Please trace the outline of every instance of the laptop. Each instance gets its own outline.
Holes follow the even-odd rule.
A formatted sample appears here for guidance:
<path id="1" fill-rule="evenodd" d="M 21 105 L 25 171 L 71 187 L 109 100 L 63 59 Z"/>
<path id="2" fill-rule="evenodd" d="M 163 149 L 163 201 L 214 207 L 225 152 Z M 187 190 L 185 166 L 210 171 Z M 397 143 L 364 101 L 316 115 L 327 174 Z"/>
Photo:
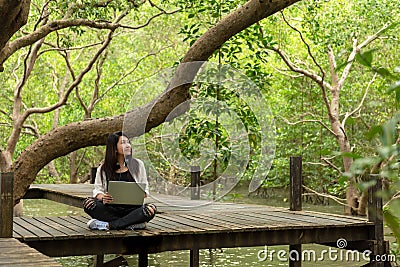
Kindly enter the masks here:
<path id="1" fill-rule="evenodd" d="M 145 192 L 144 191 L 146 184 L 144 183 L 140 183 L 121 181 L 108 181 L 108 191 L 113 198 L 112 204 L 136 205 L 143 205 Z"/>

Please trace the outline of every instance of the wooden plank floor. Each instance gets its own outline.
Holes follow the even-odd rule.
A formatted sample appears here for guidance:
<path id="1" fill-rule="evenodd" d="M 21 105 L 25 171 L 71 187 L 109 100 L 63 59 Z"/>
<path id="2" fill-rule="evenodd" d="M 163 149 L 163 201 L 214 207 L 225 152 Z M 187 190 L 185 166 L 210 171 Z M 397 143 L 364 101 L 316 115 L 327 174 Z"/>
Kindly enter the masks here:
<path id="1" fill-rule="evenodd" d="M 38 217 L 22 217 L 14 219 L 14 237 L 49 256 L 89 255 L 99 251 L 105 254 L 115 253 L 124 254 L 147 253 L 198 248 L 214 248 L 316 243 L 334 243 L 340 238 L 344 238 L 349 242 L 356 242 L 370 239 L 370 235 L 373 224 L 363 218 L 304 211 L 290 211 L 285 208 L 280 208 L 258 205 L 219 203 L 187 207 L 195 202 L 176 197 L 157 195 L 149 202 L 156 202 L 159 212 L 145 230 L 129 231 L 131 230 L 94 231 L 87 228 L 86 223 L 90 218 L 86 216 Z M 47 196 L 51 199 L 64 203 L 81 203 L 82 199 L 90 194 L 92 185 L 34 185 L 35 194 L 26 196 Z M 172 200 L 176 205 L 168 205 Z M 198 200 L 198 204 L 205 204 Z"/>
<path id="2" fill-rule="evenodd" d="M 61 265 L 56 262 L 52 259 L 40 253 L 39 252 L 23 243 L 22 243 L 15 239 L 11 238 L 0 238 L 0 266 L 4 266 L 7 267 L 11 266 L 16 267 L 39 267 L 37 266 L 46 267 L 56 267 Z"/>

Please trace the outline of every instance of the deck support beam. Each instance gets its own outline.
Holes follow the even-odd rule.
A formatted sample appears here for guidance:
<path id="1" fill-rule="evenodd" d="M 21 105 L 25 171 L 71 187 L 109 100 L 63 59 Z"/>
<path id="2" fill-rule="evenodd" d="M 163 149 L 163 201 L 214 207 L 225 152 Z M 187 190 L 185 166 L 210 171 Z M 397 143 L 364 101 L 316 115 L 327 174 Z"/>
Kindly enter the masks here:
<path id="1" fill-rule="evenodd" d="M 94 261 L 93 266 L 96 267 L 103 267 L 104 263 L 104 254 L 99 254 L 94 256 Z"/>
<path id="2" fill-rule="evenodd" d="M 190 267 L 199 267 L 199 250 L 198 248 L 194 248 L 190 250 Z"/>
<path id="3" fill-rule="evenodd" d="M 289 262 L 289 267 L 301 267 L 302 263 L 302 245 L 300 244 L 296 245 L 290 245 L 289 248 L 289 253 L 290 257 Z M 293 259 L 296 255 L 298 258 L 294 260 Z"/>
<path id="4" fill-rule="evenodd" d="M 142 252 L 138 254 L 138 267 L 147 267 L 148 265 L 148 253 L 146 252 Z"/>
<path id="5" fill-rule="evenodd" d="M 94 261 L 93 266 L 96 267 L 111 267 L 126 266 L 128 265 L 126 260 L 123 256 L 119 256 L 107 262 L 104 262 L 104 254 L 99 254 L 94 256 Z"/>
<path id="6" fill-rule="evenodd" d="M 370 234 L 372 241 L 371 248 L 372 254 L 370 257 L 370 261 L 371 266 L 376 267 L 381 267 L 385 266 L 385 263 L 381 261 L 374 259 L 383 255 L 388 255 L 389 250 L 386 249 L 384 237 L 383 222 L 383 203 L 381 195 L 382 191 L 382 178 L 378 175 L 370 175 L 369 180 L 375 180 L 376 184 L 369 188 L 368 197 L 368 220 L 374 223 L 374 227 Z"/>

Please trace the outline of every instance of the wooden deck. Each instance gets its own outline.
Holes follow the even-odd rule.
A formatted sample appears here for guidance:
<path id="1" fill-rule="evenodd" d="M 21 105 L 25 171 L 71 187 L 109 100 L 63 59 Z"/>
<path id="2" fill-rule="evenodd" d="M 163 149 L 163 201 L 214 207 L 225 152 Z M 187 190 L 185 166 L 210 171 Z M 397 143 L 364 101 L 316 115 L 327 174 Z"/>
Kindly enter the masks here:
<path id="1" fill-rule="evenodd" d="M 7 267 L 11 266 L 16 267 L 39 267 L 37 266 L 46 267 L 60 267 L 61 265 L 57 263 L 52 259 L 40 253 L 34 249 L 23 243 L 22 243 L 15 239 L 11 238 L 0 238 L 0 266 L 4 266 Z"/>
<path id="2" fill-rule="evenodd" d="M 28 217 L 14 218 L 13 229 L 13 237 L 49 256 L 94 255 L 98 250 L 105 254 L 130 254 L 153 253 L 165 251 L 211 248 L 246 247 L 253 246 L 292 245 L 313 243 L 334 245 L 339 238 L 347 239 L 349 250 L 354 243 L 360 249 L 367 249 L 367 240 L 372 239 L 374 224 L 364 218 L 360 218 L 306 211 L 290 211 L 286 208 L 279 208 L 257 205 L 222 203 L 217 203 L 195 207 L 180 208 L 179 205 L 188 207 L 187 201 L 195 201 L 159 195 L 155 195 L 149 202 L 156 202 L 159 212 L 145 230 L 131 231 L 126 230 L 98 231 L 89 230 L 86 225 L 89 216 L 39 217 Z M 45 198 L 80 207 L 83 199 L 91 194 L 92 185 L 32 185 L 24 198 Z M 164 204 L 165 201 L 169 202 L 174 201 L 175 206 Z"/>

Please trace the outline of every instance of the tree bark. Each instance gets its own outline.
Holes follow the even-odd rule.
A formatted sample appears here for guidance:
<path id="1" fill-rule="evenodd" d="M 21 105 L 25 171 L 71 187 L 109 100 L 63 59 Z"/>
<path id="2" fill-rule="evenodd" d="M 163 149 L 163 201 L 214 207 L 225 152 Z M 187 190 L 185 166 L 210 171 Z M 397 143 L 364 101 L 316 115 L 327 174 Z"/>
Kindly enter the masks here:
<path id="1" fill-rule="evenodd" d="M 70 182 L 71 184 L 75 184 L 78 183 L 78 179 L 77 175 L 78 173 L 77 168 L 78 170 L 77 163 L 77 155 L 78 157 L 77 151 L 72 151 L 69 156 L 70 162 Z"/>
<path id="2" fill-rule="evenodd" d="M 47 166 L 48 171 L 50 176 L 54 177 L 56 182 L 60 182 L 60 176 L 58 172 L 54 163 L 54 161 L 51 161 Z"/>
<path id="3" fill-rule="evenodd" d="M 124 124 L 129 124 L 128 135 L 133 136 L 139 136 L 164 122 L 167 117 L 176 107 L 190 98 L 188 85 L 202 63 L 189 65 L 181 64 L 176 73 L 169 88 L 161 95 L 150 103 L 126 113 L 113 117 L 81 121 L 57 128 L 44 135 L 24 150 L 10 168 L 15 174 L 14 196 L 16 204 L 23 197 L 30 184 L 33 182 L 38 171 L 52 160 L 83 147 L 104 145 L 107 137 L 110 132 L 121 130 Z M 251 0 L 224 18 L 199 38 L 187 52 L 182 62 L 206 61 L 221 45 L 234 35 L 255 23 L 299 1 L 299 0 Z M 186 105 L 175 114 L 178 115 L 187 109 Z"/>
<path id="4" fill-rule="evenodd" d="M 346 135 L 346 131 L 341 125 L 338 114 L 334 114 L 331 120 L 332 130 L 336 135 L 337 142 L 339 146 L 339 151 L 342 153 L 351 153 L 350 143 Z M 354 177 L 350 177 L 348 181 L 349 183 L 346 189 L 346 201 L 347 205 L 345 208 L 345 213 L 349 215 L 357 212 L 358 208 L 358 192 L 356 186 L 356 182 Z M 353 160 L 351 157 L 343 156 L 343 166 L 344 172 L 348 172 L 353 162 Z M 338 103 L 334 105 L 339 109 L 339 105 Z"/>
<path id="5" fill-rule="evenodd" d="M 22 26 L 26 24 L 28 18 L 30 7 L 30 0 L 0 0 L 0 33 L 1 31 L 0 40 L 0 54 L 3 49 L 14 33 L 16 33 Z M 1 63 L 0 67 L 0 71 L 3 71 L 3 67 Z"/>

